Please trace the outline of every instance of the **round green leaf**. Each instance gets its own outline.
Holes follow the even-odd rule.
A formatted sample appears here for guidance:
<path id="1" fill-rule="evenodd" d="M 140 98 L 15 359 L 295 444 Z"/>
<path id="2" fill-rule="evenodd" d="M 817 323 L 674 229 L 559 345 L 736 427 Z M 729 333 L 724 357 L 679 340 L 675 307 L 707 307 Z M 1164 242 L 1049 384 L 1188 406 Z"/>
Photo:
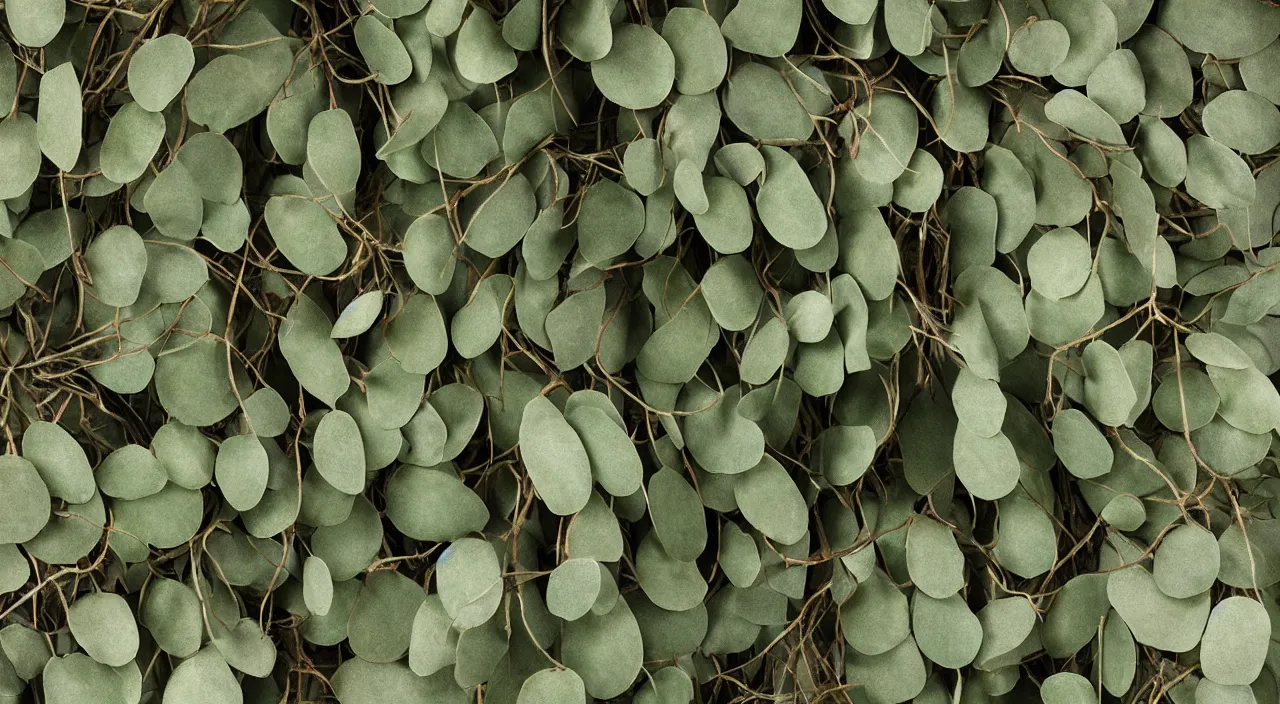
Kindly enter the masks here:
<path id="1" fill-rule="evenodd" d="M 288 406 L 278 392 L 269 387 L 263 387 L 251 394 L 244 402 L 244 411 L 250 422 L 255 435 L 262 437 L 277 437 L 283 434 L 288 428 L 290 420 L 290 412 Z"/>
<path id="2" fill-rule="evenodd" d="M 84 450 L 68 432 L 58 425 L 43 421 L 38 421 L 31 424 L 22 435 L 22 455 L 35 467 L 51 495 L 65 499 L 72 503 L 80 504 L 90 501 L 95 491 L 94 478 Z"/>
<path id="3" fill-rule="evenodd" d="M 325 484 L 317 472 L 309 473 L 304 479 L 304 515 L 330 513 L 324 517 L 332 520 L 316 521 L 325 524 L 318 527 L 312 538 L 312 552 L 325 561 L 336 584 L 353 578 L 367 567 L 380 547 L 383 536 L 383 528 L 379 514 L 365 498 L 356 496 L 353 502 L 350 497 Z M 310 492 L 321 493 L 318 489 L 309 490 L 308 484 L 314 487 L 317 483 L 330 493 L 326 496 L 307 497 Z M 306 506 L 309 500 L 315 503 L 326 502 L 328 506 Z"/>
<path id="4" fill-rule="evenodd" d="M 880 92 L 873 95 L 871 99 L 856 108 L 855 113 L 862 124 L 859 149 L 854 160 L 855 167 L 864 178 L 874 183 L 886 183 L 894 181 L 907 169 L 916 147 L 918 127 L 918 118 L 915 105 L 899 94 L 888 92 Z"/>
<path id="5" fill-rule="evenodd" d="M 82 123 L 83 107 L 79 80 L 73 65 L 69 61 L 47 71 L 40 80 L 37 110 L 37 135 L 41 150 L 61 171 L 72 171 L 75 167 L 82 148 Z"/>
<path id="6" fill-rule="evenodd" d="M 928 211 L 938 199 L 943 186 L 944 176 L 941 166 L 932 154 L 918 148 L 912 155 L 905 172 L 894 181 L 894 203 L 914 213 L 922 213 Z"/>
<path id="7" fill-rule="evenodd" d="M 1239 58 L 1255 53 L 1270 44 L 1280 33 L 1280 18 L 1271 7 L 1246 0 L 1225 0 L 1221 2 L 1206 0 L 1173 0 L 1161 3 L 1157 16 L 1157 24 L 1190 50 L 1203 53 L 1210 53 L 1221 59 Z"/>
<path id="8" fill-rule="evenodd" d="M 1125 137 L 1115 119 L 1104 109 L 1084 94 L 1071 88 L 1057 92 L 1044 106 L 1046 117 L 1085 139 L 1097 143 L 1109 145 L 1118 145 L 1126 143 Z"/>
<path id="9" fill-rule="evenodd" d="M 318 276 L 328 275 L 342 265 L 347 253 L 346 245 L 330 215 L 321 205 L 308 199 L 290 196 L 273 196 L 267 202 L 264 212 L 266 224 L 276 244 L 293 265 L 305 273 Z"/>
<path id="10" fill-rule="evenodd" d="M 0 456 L 0 478 L 6 490 L 0 493 L 0 543 L 22 543 L 34 538 L 45 526 L 50 518 L 49 492 L 44 480 L 34 464 L 28 460 L 14 455 Z"/>
<path id="11" fill-rule="evenodd" d="M 1049 300 L 1057 300 L 1076 294 L 1085 286 L 1091 274 L 1092 256 L 1088 241 L 1072 228 L 1057 228 L 1041 236 L 1030 249 L 1027 259 L 1032 286 L 1040 294 Z"/>
<path id="12" fill-rule="evenodd" d="M 156 229 L 168 238 L 187 241 L 194 239 L 198 234 L 203 221 L 203 205 L 199 187 L 192 172 L 180 161 L 175 161 L 157 176 L 147 189 L 143 201 Z"/>
<path id="13" fill-rule="evenodd" d="M 951 268 L 957 276 L 968 268 L 978 266 L 990 266 L 995 260 L 998 217 L 997 201 L 989 193 L 976 187 L 966 186 L 953 193 L 946 203 L 944 215 L 950 229 Z"/>
<path id="14" fill-rule="evenodd" d="M 582 679 L 571 669 L 545 669 L 535 673 L 522 684 L 516 704 L 585 704 L 586 700 L 585 686 Z"/>
<path id="15" fill-rule="evenodd" d="M 130 93 L 139 106 L 152 113 L 160 113 L 181 92 L 191 74 L 195 64 L 194 51 L 189 41 L 180 34 L 166 34 L 146 41 L 135 51 L 130 59 L 127 76 Z"/>
<path id="16" fill-rule="evenodd" d="M 522 458 L 537 491 L 550 510 L 557 515 L 570 515 L 582 509 L 591 495 L 591 469 L 589 459 L 582 441 L 561 413 L 546 397 L 536 396 L 524 408 L 519 432 Z"/>
<path id="17" fill-rule="evenodd" d="M 900 266 L 897 246 L 881 213 L 875 208 L 855 210 L 839 219 L 837 226 L 840 250 L 837 268 L 846 271 L 856 279 L 867 299 L 875 301 L 884 300 L 890 296 L 896 284 Z"/>
<path id="18" fill-rule="evenodd" d="M 396 528 L 406 535 L 418 540 L 431 541 L 450 541 L 470 533 L 482 531 L 489 519 L 489 511 L 480 498 L 458 478 L 443 469 L 403 465 L 393 473 L 388 483 L 386 514 Z"/>
<path id="19" fill-rule="evenodd" d="M 50 704 L 73 704 L 77 702 L 92 701 L 108 704 L 127 704 L 125 681 L 118 672 L 79 653 L 72 653 L 67 655 L 50 659 L 43 669 L 43 688 L 44 700 Z"/>
<path id="20" fill-rule="evenodd" d="M 1280 105 L 1280 77 L 1268 69 L 1275 61 L 1280 60 L 1280 41 L 1274 41 L 1258 52 L 1250 54 L 1242 58 L 1237 66 L 1243 83 L 1248 90 L 1264 97 L 1274 103 Z"/>
<path id="21" fill-rule="evenodd" d="M 478 189 L 464 201 L 464 212 L 469 212 L 469 217 L 464 220 L 463 242 L 480 253 L 490 257 L 499 257 L 511 250 L 527 232 L 535 217 L 537 204 L 529 180 L 521 173 L 516 173 L 506 180 L 491 188 Z M 513 106 L 513 114 L 509 115 L 506 136 L 511 135 L 514 127 L 511 123 L 516 117 Z M 504 146 L 504 151 L 510 156 L 511 150 Z"/>
<path id="22" fill-rule="evenodd" d="M 893 648 L 883 654 L 872 656 L 851 650 L 846 652 L 845 673 L 850 683 L 857 685 L 871 701 L 892 702 L 904 702 L 912 699 L 924 689 L 926 681 L 925 665 L 914 639 L 908 636 Z"/>
<path id="23" fill-rule="evenodd" d="M 891 45 L 904 56 L 913 57 L 922 54 L 928 46 L 933 34 L 931 20 L 932 5 L 926 0 L 886 0 L 883 11 L 885 27 Z"/>
<path id="24" fill-rule="evenodd" d="M 988 116 L 991 108 L 991 99 L 985 91 L 958 84 L 952 79 L 939 83 L 933 93 L 931 103 L 934 124 L 938 125 L 939 135 L 947 146 L 958 151 L 969 153 L 982 151 L 987 142 L 990 133 Z"/>
<path id="25" fill-rule="evenodd" d="M 515 53 L 503 40 L 498 26 L 488 12 L 476 6 L 462 24 L 457 36 L 457 43 L 454 52 L 454 60 L 457 71 L 464 78 L 474 83 L 485 84 L 496 82 L 516 69 L 517 63 Z"/>
<path id="26" fill-rule="evenodd" d="M 157 300 L 162 303 L 182 303 L 198 293 L 208 280 L 208 267 L 204 258 L 189 246 L 166 239 L 144 240 L 147 253 L 148 268 L 140 295 L 147 300 Z M 225 358 L 221 364 L 225 371 L 226 363 Z M 196 332 L 205 332 L 197 328 Z"/>
<path id="27" fill-rule="evenodd" d="M 1017 29 L 1013 34 L 1008 50 L 1008 57 L 1012 66 L 1021 73 L 1039 77 L 1050 75 L 1066 59 L 1071 43 L 1070 36 L 1066 27 L 1060 22 L 1050 19 L 1039 19 Z"/>
<path id="28" fill-rule="evenodd" d="M 794 90 L 782 73 L 762 63 L 747 62 L 739 66 L 728 80 L 723 96 L 724 112 L 731 122 L 750 137 L 771 142 L 800 142 L 808 139 L 814 129 L 813 121 L 804 105 L 800 103 Z"/>
<path id="29" fill-rule="evenodd" d="M 1186 189 L 1191 196 L 1212 208 L 1246 208 L 1256 199 L 1256 187 L 1253 177 L 1244 161 L 1227 146 L 1211 138 L 1193 134 L 1187 141 L 1187 166 Z"/>
<path id="30" fill-rule="evenodd" d="M 1261 672 L 1270 643 L 1271 621 L 1268 612 L 1261 603 L 1249 597 L 1232 596 L 1216 604 L 1210 613 L 1200 647 L 1200 664 L 1205 677 L 1221 685 L 1240 686 L 1252 684 Z"/>
<path id="31" fill-rule="evenodd" d="M 310 121 L 307 134 L 307 163 L 321 183 L 333 194 L 343 194 L 354 190 L 361 170 L 360 146 L 349 114 L 344 110 L 335 108 L 318 113 Z"/>
<path id="32" fill-rule="evenodd" d="M 316 428 L 312 451 L 316 468 L 327 482 L 342 492 L 353 495 L 360 494 L 364 487 L 366 463 L 363 443 L 359 427 L 350 414 L 340 410 L 334 410 L 325 414 Z"/>
<path id="33" fill-rule="evenodd" d="M 678 560 L 668 554 L 662 545 L 655 531 L 644 537 L 637 551 L 635 561 L 637 579 L 646 596 L 659 607 L 671 611 L 683 611 L 693 608 L 701 603 L 707 592 L 708 585 L 700 572 L 696 562 Z"/>
<path id="34" fill-rule="evenodd" d="M 764 295 L 754 268 L 749 260 L 736 254 L 721 258 L 708 269 L 700 284 L 702 291 L 712 315 L 720 326 L 728 330 L 745 330 L 755 321 Z"/>
<path id="35" fill-rule="evenodd" d="M 1179 185 L 1186 177 L 1187 165 L 1186 148 L 1181 138 L 1162 120 L 1145 115 L 1140 118 L 1140 124 L 1137 143 L 1139 157 L 1145 170 L 1154 182 L 1169 188 Z"/>
<path id="36" fill-rule="evenodd" d="M 935 599 L 945 599 L 956 593 L 963 587 L 965 570 L 964 558 L 949 527 L 928 517 L 916 516 L 908 528 L 906 543 L 907 568 L 912 581 L 919 590 Z"/>
<path id="37" fill-rule="evenodd" d="M 423 587 L 410 578 L 391 570 L 377 570 L 368 574 L 350 614 L 348 622 L 348 644 L 358 657 L 371 662 L 394 662 L 400 660 L 409 649 L 415 615 L 426 596 Z"/>
<path id="38" fill-rule="evenodd" d="M 303 575 L 303 595 L 308 611 L 317 616 L 325 616 L 329 611 L 333 602 L 334 590 L 332 578 L 326 563 L 320 558 L 313 555 L 308 557 L 304 562 Z"/>
<path id="39" fill-rule="evenodd" d="M 813 452 L 814 464 L 820 468 L 827 481 L 836 486 L 846 486 L 856 481 L 865 474 L 876 454 L 878 443 L 875 430 L 867 426 L 853 426 L 837 425 L 823 430 L 815 442 Z"/>
<path id="40" fill-rule="evenodd" d="M 33 48 L 43 47 L 50 43 L 61 29 L 66 17 L 66 8 L 64 3 L 48 0 L 20 0 L 12 4 L 6 4 L 5 9 L 9 27 L 15 40 L 21 45 Z"/>
<path id="41" fill-rule="evenodd" d="M 1045 4 L 1051 16 L 1065 27 L 1071 41 L 1065 59 L 1053 69 L 1052 75 L 1060 83 L 1067 86 L 1083 86 L 1092 72 L 1116 48 L 1118 33 L 1115 15 L 1103 0 L 1048 0 Z"/>
<path id="42" fill-rule="evenodd" d="M 1163 593 L 1171 597 L 1182 599 L 1194 597 L 1206 592 L 1217 579 L 1220 566 L 1219 546 L 1213 534 L 1200 526 L 1184 525 L 1174 529 L 1164 536 L 1156 550 L 1153 566 L 1153 575 L 1156 584 Z"/>
<path id="43" fill-rule="evenodd" d="M 134 229 L 126 225 L 118 225 L 101 232 L 86 249 L 84 255 L 93 282 L 94 290 L 99 300 L 108 305 L 119 307 L 131 306 L 137 299 L 147 267 L 147 253 L 142 239 Z"/>
<path id="44" fill-rule="evenodd" d="M 102 493 L 115 498 L 130 500 L 152 495 L 163 489 L 168 480 L 168 476 L 165 467 L 147 448 L 131 444 L 117 449 L 105 458 L 95 473 L 96 482 Z"/>
<path id="45" fill-rule="evenodd" d="M 1247 90 L 1228 90 L 1206 103 L 1201 117 L 1206 134 L 1214 140 L 1230 148 L 1246 154 L 1260 154 L 1280 143 L 1280 110 L 1263 96 Z"/>
<path id="46" fill-rule="evenodd" d="M 0 594 L 8 594 L 17 591 L 27 584 L 31 576 L 31 567 L 26 557 L 21 553 L 16 545 L 10 544 L 0 545 Z"/>
<path id="47" fill-rule="evenodd" d="M 196 594 L 189 586 L 171 579 L 156 579 L 148 585 L 139 611 L 139 620 L 148 630 L 158 646 L 167 653 L 179 657 L 188 657 L 198 651 L 203 635 L 203 621 L 200 602 Z"/>
<path id="48" fill-rule="evenodd" d="M 446 174 L 459 178 L 471 178 L 476 176 L 487 164 L 498 156 L 501 151 L 493 132 L 486 121 L 462 102 L 451 102 L 432 133 L 430 139 L 423 142 L 422 155 L 428 164 L 436 167 Z"/>
<path id="49" fill-rule="evenodd" d="M 99 158 L 103 176 L 115 183 L 130 183 L 145 173 L 165 136 L 164 114 L 150 113 L 137 102 L 125 102 L 121 109 L 116 110 L 102 140 L 102 148 Z"/>
<path id="50" fill-rule="evenodd" d="M 454 626 L 460 630 L 474 628 L 489 620 L 498 607 L 503 595 L 503 587 L 501 569 L 493 547 L 483 540 L 472 538 L 461 538 L 453 543 L 441 554 L 436 566 L 436 579 L 443 606 L 453 620 Z"/>
<path id="51" fill-rule="evenodd" d="M 1032 578 L 1048 572 L 1057 560 L 1057 534 L 1050 516 L 1023 491 L 1016 491 L 999 500 L 998 541 L 993 552 L 999 562 L 1011 572 L 1025 578 Z"/>
<path id="52" fill-rule="evenodd" d="M 1246 369 L 1253 366 L 1252 360 L 1238 345 L 1229 338 L 1217 333 L 1193 333 L 1187 336 L 1184 342 L 1188 351 L 1199 360 L 1210 365 L 1231 369 Z"/>
<path id="53" fill-rule="evenodd" d="M 214 470 L 216 449 L 212 441 L 207 438 L 197 429 L 177 421 L 170 421 L 158 430 L 152 440 L 151 447 L 157 457 L 166 468 L 170 481 L 186 489 L 198 489 L 207 485 L 212 478 Z"/>
<path id="54" fill-rule="evenodd" d="M 181 663 L 174 669 L 164 689 L 163 704 L 177 704 L 181 702 L 200 702 L 204 704 L 237 704 L 244 700 L 239 683 L 223 657 L 215 648 L 207 647 Z"/>
<path id="55" fill-rule="evenodd" d="M 602 615 L 591 613 L 564 625 L 562 633 L 561 661 L 580 676 L 587 692 L 593 697 L 604 699 L 619 695 L 628 689 L 641 669 L 643 654 L 643 644 L 637 620 L 625 601 L 620 600 L 613 609 Z"/>
<path id="56" fill-rule="evenodd" d="M 416 219 L 409 227 L 404 240 L 404 262 L 406 270 L 413 282 L 426 293 L 436 295 L 444 293 L 452 279 L 455 261 L 454 252 L 456 246 L 448 221 L 437 215 L 429 214 Z"/>
<path id="57" fill-rule="evenodd" d="M 1063 345 L 1086 335 L 1105 313 L 1105 303 L 1100 277 L 1095 274 L 1090 276 L 1084 287 L 1079 292 L 1055 301 L 1048 299 L 1033 290 L 1027 295 L 1025 319 L 1032 337 L 1047 344 Z"/>
<path id="58" fill-rule="evenodd" d="M 744 187 L 752 182 L 757 180 L 764 170 L 764 162 L 763 157 L 754 145 L 744 142 L 737 142 L 724 145 L 715 152 L 713 159 L 720 174 L 732 180 L 739 185 Z M 847 163 L 846 159 L 840 163 Z"/>
<path id="59" fill-rule="evenodd" d="M 1184 430 L 1197 430 L 1211 422 L 1218 411 L 1221 399 L 1209 376 L 1199 369 L 1184 369 L 1165 376 L 1154 394 L 1151 405 L 1156 417 L 1169 429 L 1180 432 Z"/>
<path id="60" fill-rule="evenodd" d="M 243 165 L 239 154 L 234 145 L 225 136 L 215 133 L 203 133 L 190 136 L 178 151 L 178 161 L 186 167 L 202 199 L 230 206 L 240 201 L 243 182 Z"/>
<path id="61" fill-rule="evenodd" d="M 701 235 L 713 249 L 722 254 L 732 254 L 744 251 L 752 243 L 753 233 L 751 210 L 746 191 L 736 183 L 723 177 L 710 177 L 702 181 L 708 208 L 702 213 L 694 215 L 694 220 Z"/>
<path id="62" fill-rule="evenodd" d="M 408 79 L 413 69 L 409 54 L 400 38 L 396 34 L 394 30 L 373 14 L 366 14 L 356 21 L 354 29 L 354 37 L 360 53 L 379 82 L 388 85 L 393 85 Z"/>
<path id="63" fill-rule="evenodd" d="M 1052 434 L 1055 452 L 1069 472 L 1082 479 L 1092 479 L 1103 475 L 1110 471 L 1114 457 L 1110 444 L 1084 413 L 1077 409 L 1066 409 L 1055 416 L 1052 428 Z"/>
<path id="64" fill-rule="evenodd" d="M 72 602 L 67 613 L 68 625 L 78 644 L 95 660 L 105 665 L 117 667 L 132 661 L 137 653 L 139 643 L 137 627 L 134 615 L 125 599 L 116 594 L 100 592 L 81 595 Z"/>
<path id="65" fill-rule="evenodd" d="M 673 7 L 667 14 L 662 24 L 662 38 L 668 45 L 674 57 L 675 86 L 680 93 L 690 95 L 706 93 L 718 87 L 725 77 L 728 61 L 728 54 L 720 28 L 712 17 L 699 8 Z"/>
<path id="66" fill-rule="evenodd" d="M 151 546 L 163 549 L 173 548 L 191 539 L 200 528 L 204 509 L 201 493 L 171 483 L 154 495 L 131 501 L 119 500 L 113 501 L 111 505 L 116 527 L 126 535 L 133 536 Z"/>
<path id="67" fill-rule="evenodd" d="M 410 641 L 408 658 L 409 666 L 418 676 L 427 677 L 455 662 L 458 637 L 457 631 L 451 628 L 452 619 L 445 610 L 439 594 L 430 594 L 422 601 L 414 617 Z"/>
<path id="68" fill-rule="evenodd" d="M 601 590 L 601 570 L 599 564 L 594 560 L 586 558 L 573 558 L 562 562 L 551 573 L 547 585 L 547 608 L 553 614 L 568 621 L 574 621 L 589 612 Z"/>
<path id="69" fill-rule="evenodd" d="M 733 584 L 739 588 L 746 589 L 754 583 L 760 572 L 761 562 L 758 550 L 754 540 L 733 522 L 726 522 L 720 533 L 719 565 Z"/>
<path id="70" fill-rule="evenodd" d="M 736 5 L 721 22 L 721 29 L 724 36 L 740 51 L 767 57 L 779 57 L 789 51 L 796 41 L 802 18 L 802 0 L 744 0 Z"/>
<path id="71" fill-rule="evenodd" d="M 592 78 L 600 92 L 609 100 L 625 108 L 639 110 L 657 106 L 667 97 L 675 80 L 675 58 L 671 49 L 660 35 L 647 26 L 625 23 L 613 29 L 613 44 L 605 56 L 591 63 Z"/>
<path id="72" fill-rule="evenodd" d="M 767 146 L 760 148 L 766 163 L 767 179 L 761 186 L 756 198 L 756 206 L 759 217 L 766 230 L 778 243 L 793 249 L 805 249 L 816 245 L 824 235 L 828 224 L 825 208 L 801 167 L 789 153 L 777 147 Z"/>
<path id="73" fill-rule="evenodd" d="M 1014 653 L 1033 630 L 1036 620 L 1036 613 L 1029 601 L 1025 597 L 1016 596 L 996 599 L 987 603 L 977 614 L 983 633 L 983 640 L 975 660 L 975 666 L 981 669 L 990 669 L 993 663 L 999 663 L 998 658 Z"/>
<path id="74" fill-rule="evenodd" d="M 342 664 L 332 678 L 334 691 L 341 704 L 412 704 L 425 701 L 436 701 L 460 704 L 466 700 L 466 695 L 455 683 L 451 673 L 439 673 L 431 677 L 420 677 L 403 663 L 371 663 L 358 658 L 351 658 Z"/>
<path id="75" fill-rule="evenodd" d="M 589 557 L 600 562 L 611 562 L 619 560 L 622 553 L 622 537 L 618 519 L 597 492 L 593 494 L 586 507 L 576 515 L 569 525 L 567 537 L 568 553 L 570 557 Z"/>
<path id="76" fill-rule="evenodd" d="M 225 499 L 235 510 L 244 511 L 257 505 L 266 490 L 269 472 L 269 459 L 261 441 L 255 435 L 238 435 L 224 441 L 218 448 L 214 476 Z"/>
<path id="77" fill-rule="evenodd" d="M 684 562 L 692 562 L 700 556 L 706 546 L 707 534 L 705 518 L 700 500 L 694 488 L 674 470 L 668 467 L 664 467 L 650 477 L 647 493 L 649 512 L 655 531 L 666 553 L 675 559 Z"/>
<path id="78" fill-rule="evenodd" d="M 960 370 L 952 391 L 952 401 L 958 419 L 971 431 L 981 437 L 992 437 L 1001 431 L 1004 421 L 1007 402 L 997 383 L 980 377 L 965 368 Z"/>
<path id="79" fill-rule="evenodd" d="M 1195 647 L 1199 641 L 1209 615 L 1210 600 L 1208 592 L 1189 598 L 1176 598 L 1168 596 L 1159 589 L 1154 578 L 1144 567 L 1136 565 L 1110 573 L 1107 585 L 1107 592 L 1110 603 L 1125 621 L 1137 642 L 1162 650 L 1185 652 Z"/>
<path id="80" fill-rule="evenodd" d="M 342 359 L 341 352 L 330 336 L 332 327 L 325 312 L 306 295 L 298 297 L 292 305 L 280 330 L 280 350 L 300 384 L 310 393 L 332 407 L 347 390 L 351 381 Z"/>
<path id="81" fill-rule="evenodd" d="M 0 158 L 7 166 L 0 175 L 0 198 L 6 199 L 19 197 L 32 185 L 38 175 L 41 161 L 41 155 L 36 121 L 24 113 L 18 113 L 0 120 Z M 6 4 L 6 10 L 12 19 L 15 6 Z"/>
<path id="82" fill-rule="evenodd" d="M 1085 378 L 1084 395 L 1085 405 L 1100 423 L 1111 426 L 1124 425 L 1136 401 L 1137 396 L 1122 357 L 1116 349 L 1103 340 L 1095 340 L 1087 345 L 1082 356 Z"/>
<path id="83" fill-rule="evenodd" d="M 787 302 L 784 312 L 791 337 L 802 343 L 814 343 L 822 341 L 828 334 L 834 321 L 834 313 L 830 299 L 818 291 L 806 291 L 797 295 Z"/>
<path id="84" fill-rule="evenodd" d="M 1094 686 L 1089 680 L 1078 674 L 1067 672 L 1061 672 L 1050 676 L 1041 683 L 1040 690 L 1040 696 L 1044 704 L 1097 704 L 1097 697 Z"/>
<path id="85" fill-rule="evenodd" d="M 984 438 L 974 433 L 962 424 L 956 427 L 954 438 L 953 453 L 956 476 L 970 493 L 976 497 L 987 500 L 996 500 L 1010 493 L 1017 485 L 1020 474 L 1019 462 L 1012 443 L 1004 433 L 999 433 L 989 438 Z"/>
<path id="86" fill-rule="evenodd" d="M 576 2 L 567 3 L 560 14 L 559 31 L 566 49 L 574 58 L 585 62 L 594 61 L 606 55 L 612 44 L 612 30 L 610 22 L 611 7 L 606 0 L 580 0 Z"/>
<path id="87" fill-rule="evenodd" d="M 863 655 L 876 656 L 889 652 L 908 638 L 910 616 L 907 598 L 888 576 L 879 570 L 874 570 L 869 577 L 861 582 L 851 598 L 839 609 L 844 638 L 853 650 Z"/>
<path id="88" fill-rule="evenodd" d="M 931 661 L 943 667 L 960 668 L 969 665 L 977 655 L 983 638 L 982 627 L 977 617 L 969 609 L 962 596 L 956 594 L 941 600 L 930 597 L 920 590 L 913 595 L 911 610 L 912 629 L 919 649 Z"/>
<path id="89" fill-rule="evenodd" d="M 639 236 L 644 226 L 644 207 L 639 197 L 632 191 L 609 179 L 602 179 L 591 186 L 584 196 L 578 220 L 578 235 L 581 254 L 591 263 L 601 265 L 628 251 Z"/>
<path id="90" fill-rule="evenodd" d="M 804 537 L 808 529 L 808 511 L 803 496 L 793 480 L 779 462 L 766 454 L 758 465 L 741 476 L 734 484 L 734 494 L 740 509 L 749 523 L 767 537 L 784 545 L 792 545 Z"/>

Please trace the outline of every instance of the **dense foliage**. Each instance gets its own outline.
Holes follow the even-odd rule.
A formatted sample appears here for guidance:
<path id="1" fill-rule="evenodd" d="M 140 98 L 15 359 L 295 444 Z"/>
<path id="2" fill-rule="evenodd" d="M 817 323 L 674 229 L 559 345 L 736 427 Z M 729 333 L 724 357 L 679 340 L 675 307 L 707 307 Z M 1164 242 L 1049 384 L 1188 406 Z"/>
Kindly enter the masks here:
<path id="1" fill-rule="evenodd" d="M 1280 704 L 1280 657 L 1280 331 L 1280 6 L 1267 0 L 109 0 L 5 0 L 0 39 L 0 428 L 0 704 L 252 704 L 337 701 L 344 704 L 803 702 Z"/>

